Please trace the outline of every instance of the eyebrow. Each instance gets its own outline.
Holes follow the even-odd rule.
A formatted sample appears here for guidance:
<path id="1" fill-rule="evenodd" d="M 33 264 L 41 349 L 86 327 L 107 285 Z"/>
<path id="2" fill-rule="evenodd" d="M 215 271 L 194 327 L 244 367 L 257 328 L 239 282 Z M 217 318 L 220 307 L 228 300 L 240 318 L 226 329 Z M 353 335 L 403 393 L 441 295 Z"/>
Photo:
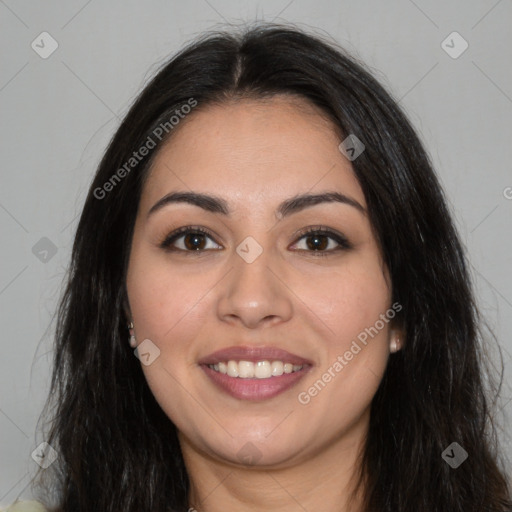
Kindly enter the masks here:
<path id="1" fill-rule="evenodd" d="M 349 205 L 366 215 L 366 210 L 359 202 L 352 198 L 338 192 L 329 191 L 317 194 L 305 194 L 297 195 L 282 202 L 278 207 L 276 211 L 277 215 L 283 218 L 292 214 L 322 203 L 331 203 L 335 202 Z M 194 192 L 171 192 L 160 199 L 152 206 L 147 215 L 148 217 L 167 205 L 177 203 L 185 203 L 197 206 L 211 213 L 220 214 L 227 216 L 231 214 L 228 204 L 224 199 L 211 195 Z"/>

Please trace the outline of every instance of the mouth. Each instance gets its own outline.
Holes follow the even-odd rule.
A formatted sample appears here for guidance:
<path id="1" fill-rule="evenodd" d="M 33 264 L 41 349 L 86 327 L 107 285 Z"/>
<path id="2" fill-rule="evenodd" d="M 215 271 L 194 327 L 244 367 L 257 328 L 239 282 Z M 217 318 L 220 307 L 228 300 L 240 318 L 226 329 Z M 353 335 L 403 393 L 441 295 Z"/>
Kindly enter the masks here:
<path id="1" fill-rule="evenodd" d="M 272 398 L 284 392 L 289 389 L 305 376 L 312 366 L 310 361 L 280 349 L 269 347 L 230 347 L 216 352 L 200 360 L 199 365 L 215 386 L 220 390 L 235 398 L 242 400 L 260 401 Z"/>
<path id="2" fill-rule="evenodd" d="M 278 360 L 274 361 L 263 360 L 255 362 L 242 360 L 240 361 L 229 360 L 229 361 L 208 365 L 209 368 L 222 374 L 227 374 L 229 377 L 245 379 L 250 378 L 264 379 L 274 377 L 278 377 L 284 374 L 290 374 L 301 370 L 304 365 L 295 365 L 291 363 L 287 363 Z"/>

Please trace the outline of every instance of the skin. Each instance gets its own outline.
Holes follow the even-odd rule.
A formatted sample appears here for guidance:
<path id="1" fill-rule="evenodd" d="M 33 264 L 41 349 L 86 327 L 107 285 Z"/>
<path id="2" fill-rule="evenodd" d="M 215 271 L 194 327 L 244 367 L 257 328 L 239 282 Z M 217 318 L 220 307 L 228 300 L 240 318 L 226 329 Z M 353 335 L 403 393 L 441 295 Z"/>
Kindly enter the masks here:
<path id="1" fill-rule="evenodd" d="M 280 96 L 264 100 L 246 100 L 202 108 L 189 115 L 157 154 L 140 200 L 127 274 L 128 315 L 133 321 L 138 342 L 148 338 L 161 352 L 151 365 L 141 365 L 149 386 L 160 406 L 176 426 L 191 484 L 190 505 L 201 511 L 278 509 L 282 511 L 316 510 L 321 502 L 323 512 L 348 510 L 347 500 L 368 426 L 370 403 L 384 374 L 392 341 L 402 336 L 400 330 L 388 322 L 319 393 L 303 406 L 298 400 L 298 394 L 308 390 L 350 347 L 353 340 L 391 307 L 391 291 L 388 274 L 366 213 L 344 203 L 321 203 L 285 217 L 276 216 L 277 204 L 298 194 L 336 191 L 350 197 L 366 208 L 365 198 L 348 159 L 337 149 L 341 140 L 333 125 L 314 107 L 292 98 Z M 232 345 L 277 346 L 312 361 L 313 367 L 297 385 L 274 398 L 257 402 L 236 399 L 217 389 L 196 362 L 203 356 Z M 194 191 L 222 197 L 233 211 L 229 216 L 208 212 L 197 206 L 183 203 L 169 204 L 148 216 L 149 209 L 166 194 L 176 191 Z M 174 243 L 178 250 L 170 253 L 159 245 L 172 230 L 188 225 L 205 227 L 215 235 L 204 239 L 203 251 L 184 251 L 184 236 Z M 296 233 L 303 228 L 321 225 L 344 234 L 353 246 L 349 249 L 333 250 L 339 243 L 329 238 L 323 239 L 325 258 L 307 246 L 308 238 Z M 262 254 L 249 264 L 237 254 L 236 247 L 249 235 L 263 248 Z M 248 442 L 255 451 L 254 465 L 246 466 L 239 459 L 240 451 Z M 359 510 L 356 502 L 350 510 Z"/>

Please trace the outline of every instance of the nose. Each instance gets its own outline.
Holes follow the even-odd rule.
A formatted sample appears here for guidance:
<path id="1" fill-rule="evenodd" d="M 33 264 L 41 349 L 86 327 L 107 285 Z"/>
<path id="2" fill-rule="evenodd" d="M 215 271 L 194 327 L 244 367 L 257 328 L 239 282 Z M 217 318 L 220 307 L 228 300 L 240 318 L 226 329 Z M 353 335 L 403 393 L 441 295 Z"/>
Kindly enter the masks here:
<path id="1" fill-rule="evenodd" d="M 254 261 L 246 260 L 237 253 L 233 253 L 233 268 L 227 275 L 221 288 L 217 303 L 217 315 L 224 322 L 234 324 L 238 323 L 249 329 L 254 329 L 265 325 L 269 326 L 288 321 L 293 316 L 293 293 L 286 283 L 283 270 L 272 256 L 271 251 L 264 251 Z"/>

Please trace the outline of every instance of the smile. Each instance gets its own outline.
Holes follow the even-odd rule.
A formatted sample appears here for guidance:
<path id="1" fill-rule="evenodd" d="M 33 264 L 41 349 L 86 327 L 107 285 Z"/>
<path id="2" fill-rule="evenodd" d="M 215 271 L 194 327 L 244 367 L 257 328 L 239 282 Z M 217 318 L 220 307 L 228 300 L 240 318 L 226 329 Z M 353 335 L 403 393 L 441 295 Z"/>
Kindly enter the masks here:
<path id="1" fill-rule="evenodd" d="M 259 347 L 247 346 L 233 346 L 219 350 L 200 359 L 198 363 L 216 389 L 239 400 L 260 401 L 270 399 L 286 391 L 299 382 L 313 366 L 311 361 L 277 347 Z"/>
<path id="2" fill-rule="evenodd" d="M 212 369 L 222 374 L 227 374 L 229 377 L 247 379 L 249 378 L 266 379 L 296 372 L 302 369 L 304 365 L 296 365 L 277 360 L 272 362 L 265 360 L 255 362 L 249 361 L 237 361 L 231 360 L 226 362 L 220 362 L 216 364 L 207 365 Z"/>

